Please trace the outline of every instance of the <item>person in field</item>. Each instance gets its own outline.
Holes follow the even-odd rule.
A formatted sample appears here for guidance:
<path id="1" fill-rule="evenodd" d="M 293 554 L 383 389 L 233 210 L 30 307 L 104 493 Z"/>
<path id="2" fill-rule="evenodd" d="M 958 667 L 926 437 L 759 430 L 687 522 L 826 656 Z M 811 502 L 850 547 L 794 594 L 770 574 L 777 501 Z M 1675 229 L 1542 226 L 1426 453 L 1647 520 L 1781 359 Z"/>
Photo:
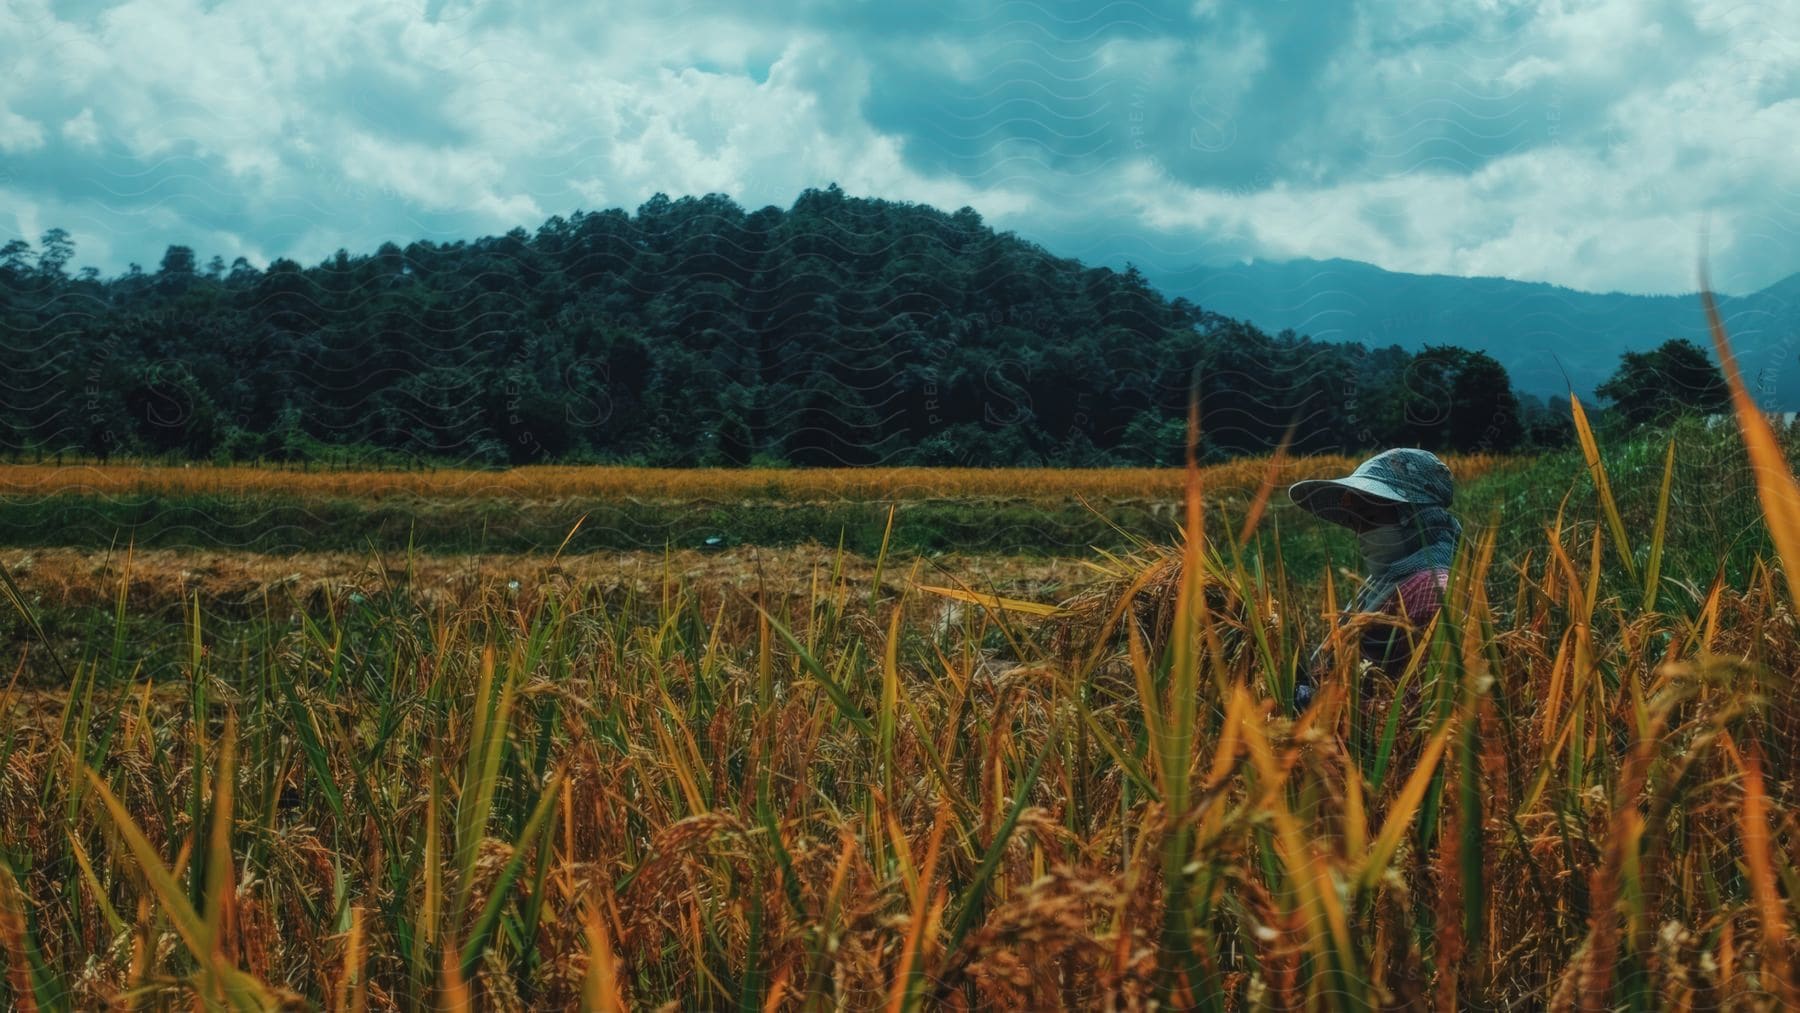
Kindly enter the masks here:
<path id="1" fill-rule="evenodd" d="M 1289 487 L 1289 498 L 1300 507 L 1326 521 L 1349 528 L 1357 534 L 1366 567 L 1366 578 L 1337 620 L 1340 624 L 1359 614 L 1378 617 L 1365 625 L 1360 641 L 1360 657 L 1383 676 L 1398 677 L 1405 671 L 1417 646 L 1417 635 L 1440 610 L 1462 528 L 1450 511 L 1455 486 L 1446 463 L 1430 452 L 1411 448 L 1395 448 L 1370 457 L 1344 478 L 1302 481 Z M 1294 704 L 1297 712 L 1309 706 L 1323 671 L 1321 647 L 1298 676 Z"/>

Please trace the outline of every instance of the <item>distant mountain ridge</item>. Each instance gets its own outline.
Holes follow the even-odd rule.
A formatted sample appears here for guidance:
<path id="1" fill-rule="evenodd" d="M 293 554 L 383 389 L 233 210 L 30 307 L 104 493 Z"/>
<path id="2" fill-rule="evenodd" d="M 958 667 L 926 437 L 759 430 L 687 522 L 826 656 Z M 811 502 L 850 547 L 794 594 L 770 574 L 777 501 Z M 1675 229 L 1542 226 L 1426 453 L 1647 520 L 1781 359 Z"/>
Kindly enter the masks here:
<path id="1" fill-rule="evenodd" d="M 1586 396 L 1617 369 L 1621 351 L 1649 349 L 1673 337 L 1687 337 L 1711 348 L 1699 295 L 1657 296 L 1584 292 L 1543 283 L 1499 278 L 1406 274 L 1347 259 L 1270 262 L 1146 272 L 1146 276 L 1161 290 L 1273 333 L 1287 329 L 1327 341 L 1356 341 L 1373 348 L 1396 344 L 1412 352 L 1427 344 L 1452 344 L 1487 352 L 1503 364 L 1520 392 L 1557 395 L 1571 389 Z M 1746 378 L 1765 408 L 1800 409 L 1800 272 L 1757 292 L 1743 296 L 1719 296 L 1719 306 Z"/>

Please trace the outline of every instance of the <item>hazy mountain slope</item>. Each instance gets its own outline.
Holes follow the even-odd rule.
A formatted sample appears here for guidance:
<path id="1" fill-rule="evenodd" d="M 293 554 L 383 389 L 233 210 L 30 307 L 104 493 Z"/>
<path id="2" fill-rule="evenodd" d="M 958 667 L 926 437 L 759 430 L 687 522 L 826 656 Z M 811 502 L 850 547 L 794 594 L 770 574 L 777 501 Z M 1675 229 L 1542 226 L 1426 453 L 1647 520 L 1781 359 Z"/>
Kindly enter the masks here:
<path id="1" fill-rule="evenodd" d="M 1698 296 L 1652 296 L 1582 292 L 1541 283 L 1391 272 L 1358 261 L 1335 260 L 1270 262 L 1147 273 L 1153 282 L 1169 296 L 1184 296 L 1205 307 L 1273 332 L 1289 329 L 1325 340 L 1358 341 L 1370 346 L 1399 345 L 1410 350 L 1437 342 L 1485 350 L 1503 363 L 1520 391 L 1560 393 L 1570 385 L 1585 394 L 1614 371 L 1622 350 L 1649 348 L 1673 336 L 1707 341 L 1703 311 Z M 1800 273 L 1755 294 L 1720 298 L 1721 308 L 1748 379 L 1771 407 L 1800 408 Z"/>

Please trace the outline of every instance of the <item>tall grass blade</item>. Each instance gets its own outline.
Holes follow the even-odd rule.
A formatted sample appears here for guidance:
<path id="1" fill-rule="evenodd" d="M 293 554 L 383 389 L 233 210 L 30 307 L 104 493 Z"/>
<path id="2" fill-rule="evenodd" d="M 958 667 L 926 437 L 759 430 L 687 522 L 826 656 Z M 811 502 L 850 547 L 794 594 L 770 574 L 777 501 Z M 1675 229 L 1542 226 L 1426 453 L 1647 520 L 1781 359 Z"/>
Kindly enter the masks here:
<path id="1" fill-rule="evenodd" d="M 1768 797 L 1763 780 L 1760 750 L 1753 741 L 1747 755 L 1740 763 L 1745 794 L 1739 812 L 1745 862 L 1748 869 L 1762 940 L 1762 956 L 1771 985 L 1769 989 L 1786 1009 L 1800 1009 L 1800 985 L 1790 964 L 1789 939 L 1786 907 L 1780 894 L 1770 847 L 1771 835 L 1768 814 Z"/>
<path id="2" fill-rule="evenodd" d="M 1190 780 L 1202 657 L 1200 650 L 1202 637 L 1215 660 L 1218 656 L 1204 595 L 1205 537 L 1201 476 L 1196 457 L 1200 437 L 1198 395 L 1190 392 L 1184 475 L 1184 517 L 1181 571 L 1168 650 L 1169 703 L 1159 736 L 1164 804 L 1169 825 L 1161 845 L 1161 861 L 1164 886 L 1164 920 L 1160 942 L 1158 998 L 1167 1005 L 1195 999 L 1195 990 L 1205 990 L 1191 940 L 1190 872 L 1194 828 L 1189 820 Z M 1223 666 L 1214 666 L 1217 676 L 1223 679 Z"/>
<path id="3" fill-rule="evenodd" d="M 975 875 L 963 892 L 962 904 L 951 930 L 946 949 L 954 953 L 983 910 L 993 877 L 998 868 L 1007 843 L 1029 801 L 1031 793 L 1049 756 L 1055 751 L 1058 739 L 1057 727 L 1052 725 L 1043 745 L 1026 774 L 1014 784 L 1014 798 L 1006 816 L 988 846 Z"/>
<path id="4" fill-rule="evenodd" d="M 507 862 L 490 888 L 487 901 L 472 925 L 461 951 L 459 971 L 464 979 L 472 975 L 502 910 L 510 895 L 511 887 L 523 868 L 525 857 L 533 847 L 548 847 L 547 841 L 541 840 L 549 824 L 549 817 L 554 808 L 563 774 L 559 771 L 543 789 L 536 805 Z"/>
<path id="5" fill-rule="evenodd" d="M 60 987 L 44 964 L 30 925 L 27 902 L 8 860 L 0 852 L 0 954 L 5 956 L 7 968 L 7 982 L 12 992 L 12 999 L 21 1013 L 42 1010 L 50 1011 L 67 1009 L 66 989 Z"/>
<path id="6" fill-rule="evenodd" d="M 1657 509 L 1646 572 L 1643 612 L 1654 612 L 1657 602 L 1663 557 L 1667 534 L 1667 525 L 1676 456 L 1675 440 L 1670 438 L 1665 455 L 1664 471 L 1659 493 Z"/>
<path id="7" fill-rule="evenodd" d="M 626 1006 L 619 990 L 618 973 L 612 948 L 603 920 L 596 911 L 590 911 L 585 926 L 588 957 L 588 967 L 584 977 L 580 1009 L 585 1013 L 624 1013 Z"/>
<path id="8" fill-rule="evenodd" d="M 1439 769 L 1439 764 L 1455 722 L 1446 722 L 1427 743 L 1416 766 L 1389 808 L 1381 830 L 1360 864 L 1357 879 L 1358 889 L 1365 890 L 1373 888 L 1384 873 L 1424 799 L 1427 790 Z"/>
<path id="9" fill-rule="evenodd" d="M 925 856 L 918 870 L 918 886 L 914 893 L 907 938 L 896 966 L 896 974 L 889 993 L 888 1013 L 902 1013 L 912 1005 L 921 987 L 922 970 L 919 963 L 927 926 L 928 907 L 936 893 L 936 876 L 940 846 L 950 819 L 949 807 L 940 807 L 926 846 Z"/>
<path id="10" fill-rule="evenodd" d="M 1050 618 L 1065 614 L 1066 610 L 1060 606 L 1040 603 L 960 589 L 929 585 L 916 585 L 917 589 L 946 598 L 980 606 L 991 611 L 1008 611 L 1039 618 Z"/>
<path id="11" fill-rule="evenodd" d="M 0 562 L 0 587 L 12 608 L 18 613 L 43 647 L 45 652 L 55 666 L 63 685 L 70 685 L 74 683 L 51 642 L 8 569 Z"/>
<path id="12" fill-rule="evenodd" d="M 891 616 L 883 654 L 880 711 L 878 715 L 878 750 L 881 764 L 883 795 L 890 799 L 894 797 L 894 755 L 900 692 L 898 668 L 898 648 L 901 635 L 902 610 L 896 606 Z"/>
<path id="13" fill-rule="evenodd" d="M 413 947 L 410 957 L 410 982 L 416 997 L 423 993 L 429 978 L 433 952 L 439 942 L 441 931 L 441 875 L 439 816 L 442 808 L 441 795 L 441 779 L 434 774 L 431 778 L 426 801 L 421 867 L 423 879 L 420 904 L 412 925 Z"/>
<path id="14" fill-rule="evenodd" d="M 1744 382 L 1703 270 L 1701 296 L 1714 346 L 1731 395 L 1739 429 L 1748 451 L 1765 521 L 1781 560 L 1792 603 L 1800 604 L 1800 490 L 1769 421 L 1757 407 Z"/>
<path id="15" fill-rule="evenodd" d="M 896 508 L 898 504 L 890 504 L 875 564 L 868 601 L 868 607 L 872 612 L 878 603 L 885 566 L 887 562 Z"/>
<path id="16" fill-rule="evenodd" d="M 351 911 L 351 923 L 345 947 L 345 958 L 337 993 L 336 1009 L 342 1013 L 364 1013 L 367 1007 L 367 990 L 364 944 L 364 914 L 362 906 L 354 906 Z"/>
<path id="17" fill-rule="evenodd" d="M 206 976 L 235 1008 L 267 1009 L 276 1005 L 277 997 L 255 978 L 225 963 L 217 952 L 208 924 L 192 906 L 173 873 L 167 867 L 123 805 L 97 773 L 88 767 L 85 772 L 90 784 L 119 834 L 125 841 L 142 875 L 182 941 L 204 970 Z"/>
<path id="18" fill-rule="evenodd" d="M 217 960 L 235 959 L 235 944 L 229 937 L 236 929 L 235 906 L 236 886 L 231 848 L 235 777 L 237 727 L 234 715 L 228 715 L 223 735 L 218 745 L 213 794 L 210 803 L 212 812 L 205 866 L 205 921 Z"/>
<path id="19" fill-rule="evenodd" d="M 1616 551 L 1627 573 L 1635 579 L 1637 574 L 1621 515 L 1611 489 L 1606 470 L 1590 425 L 1578 397 L 1571 393 L 1570 398 L 1572 415 L 1585 461 L 1595 484 L 1604 514 L 1613 536 Z"/>
<path id="20" fill-rule="evenodd" d="M 813 654 L 792 633 L 788 628 L 759 605 L 752 603 L 757 610 L 769 623 L 771 627 L 795 654 L 807 671 L 818 681 L 841 715 L 866 737 L 873 741 L 877 738 L 876 728 L 861 708 L 856 705 L 845 688 L 829 674 Z"/>
<path id="21" fill-rule="evenodd" d="M 483 650 L 472 728 L 472 739 L 462 778 L 456 809 L 455 865 L 459 877 L 456 897 L 451 909 L 458 912 L 466 909 L 485 828 L 490 818 L 502 755 L 506 744 L 514 689 L 510 666 L 496 678 L 496 652 L 491 642 Z"/>

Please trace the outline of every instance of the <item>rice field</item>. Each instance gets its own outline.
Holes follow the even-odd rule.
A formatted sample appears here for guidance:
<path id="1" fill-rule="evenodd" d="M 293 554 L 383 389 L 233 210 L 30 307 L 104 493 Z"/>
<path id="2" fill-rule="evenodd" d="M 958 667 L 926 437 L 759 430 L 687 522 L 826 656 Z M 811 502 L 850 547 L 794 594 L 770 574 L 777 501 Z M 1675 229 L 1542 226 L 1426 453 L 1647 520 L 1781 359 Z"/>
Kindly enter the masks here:
<path id="1" fill-rule="evenodd" d="M 1332 568 L 1291 568 L 1264 495 L 1302 472 L 1281 459 L 1167 475 L 1188 538 L 1030 563 L 813 548 L 602 560 L 549 553 L 507 558 L 207 557 L 117 549 L 5 551 L 7 598 L 25 627 L 62 604 L 112 611 L 111 633 L 27 639 L 0 690 L 0 1002 L 10 1008 L 637 1009 L 1780 1009 L 1800 1006 L 1795 906 L 1800 900 L 1800 716 L 1793 677 L 1800 668 L 1800 494 L 1782 449 L 1737 382 L 1747 492 L 1771 548 L 1745 565 L 1699 564 L 1679 547 L 1706 534 L 1701 504 L 1673 495 L 1683 447 L 1670 442 L 1647 489 L 1619 480 L 1590 429 L 1546 512 L 1471 518 L 1446 605 L 1414 667 L 1395 683 L 1358 676 L 1344 652 L 1313 709 L 1290 713 L 1294 674 L 1349 587 Z M 128 639 L 145 600 L 175 611 L 173 675 L 146 677 Z M 819 495 L 1013 495 L 985 478 L 884 479 Z M 107 468 L 75 481 L 135 481 Z M 236 600 L 228 618 L 202 601 Z"/>
<path id="2" fill-rule="evenodd" d="M 0 468 L 0 496 L 116 496 L 132 494 L 377 498 L 496 498 L 527 502 L 585 499 L 702 502 L 767 498 L 791 503 L 893 501 L 928 499 L 1041 499 L 1180 500 L 1183 470 L 1147 468 L 1087 469 L 836 468 L 832 469 L 686 469 L 538 466 L 501 470 L 434 469 L 413 471 L 304 470 L 299 466 L 178 466 L 143 464 L 16 464 Z M 1204 486 L 1215 495 L 1256 490 L 1272 470 L 1267 460 L 1242 459 L 1203 468 Z M 1273 473 L 1283 482 L 1347 473 L 1358 461 L 1350 457 L 1327 455 L 1280 460 Z M 1447 460 L 1458 480 L 1471 480 L 1518 462 L 1500 455 L 1452 455 Z"/>

